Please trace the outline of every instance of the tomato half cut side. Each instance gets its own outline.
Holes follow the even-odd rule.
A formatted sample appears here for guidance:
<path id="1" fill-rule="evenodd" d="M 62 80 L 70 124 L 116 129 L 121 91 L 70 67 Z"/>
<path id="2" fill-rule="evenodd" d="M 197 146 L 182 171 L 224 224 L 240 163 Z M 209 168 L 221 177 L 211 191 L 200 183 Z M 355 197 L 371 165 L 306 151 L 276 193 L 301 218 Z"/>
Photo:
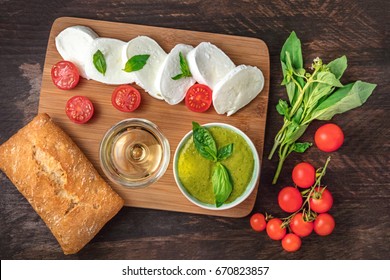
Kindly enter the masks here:
<path id="1" fill-rule="evenodd" d="M 212 102 L 212 91 L 208 86 L 201 84 L 195 84 L 189 88 L 186 94 L 185 101 L 186 106 L 192 111 L 197 112 L 203 112 L 207 111 L 210 107 Z"/>
<path id="2" fill-rule="evenodd" d="M 51 70 L 51 77 L 54 84 L 60 89 L 64 90 L 68 90 L 74 88 L 79 82 L 80 77 L 78 69 L 72 62 L 68 61 L 61 61 L 53 65 L 53 66 Z"/>
<path id="3" fill-rule="evenodd" d="M 131 112 L 137 109 L 139 106 L 141 102 L 141 96 L 138 90 L 135 88 L 129 85 L 121 85 L 116 88 L 113 92 L 112 97 L 112 105 L 117 109 L 123 112 Z"/>
<path id="4" fill-rule="evenodd" d="M 83 96 L 75 96 L 71 98 L 70 98 L 66 104 L 65 111 L 69 119 L 75 123 L 79 124 L 83 124 L 89 121 L 92 117 L 94 113 L 94 107 L 92 103 L 87 97 Z"/>

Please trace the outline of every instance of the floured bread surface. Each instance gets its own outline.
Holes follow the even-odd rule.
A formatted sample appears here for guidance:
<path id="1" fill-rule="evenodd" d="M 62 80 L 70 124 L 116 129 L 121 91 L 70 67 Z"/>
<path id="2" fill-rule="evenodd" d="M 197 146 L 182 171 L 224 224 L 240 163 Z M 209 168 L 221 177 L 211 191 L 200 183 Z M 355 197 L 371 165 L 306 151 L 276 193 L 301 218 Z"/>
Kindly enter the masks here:
<path id="1" fill-rule="evenodd" d="M 76 253 L 88 243 L 99 231 L 123 206 L 123 201 L 100 176 L 89 161 L 68 135 L 55 124 L 47 114 L 40 114 L 35 118 L 0 147 L 0 167 L 37 212 L 51 230 L 61 246 L 65 254 L 71 254 Z"/>

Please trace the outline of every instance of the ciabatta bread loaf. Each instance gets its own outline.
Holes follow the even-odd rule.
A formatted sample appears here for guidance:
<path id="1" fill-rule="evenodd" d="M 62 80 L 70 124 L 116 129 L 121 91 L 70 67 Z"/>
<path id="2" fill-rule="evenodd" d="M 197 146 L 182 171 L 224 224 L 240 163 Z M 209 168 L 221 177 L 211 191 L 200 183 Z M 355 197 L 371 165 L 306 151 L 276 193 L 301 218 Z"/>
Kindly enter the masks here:
<path id="1" fill-rule="evenodd" d="M 101 177 L 87 158 L 66 133 L 55 124 L 47 114 L 40 114 L 19 131 L 0 147 L 0 167 L 44 221 L 58 241 L 65 254 L 71 254 L 76 253 L 86 245 L 99 231 L 123 206 L 123 201 Z"/>

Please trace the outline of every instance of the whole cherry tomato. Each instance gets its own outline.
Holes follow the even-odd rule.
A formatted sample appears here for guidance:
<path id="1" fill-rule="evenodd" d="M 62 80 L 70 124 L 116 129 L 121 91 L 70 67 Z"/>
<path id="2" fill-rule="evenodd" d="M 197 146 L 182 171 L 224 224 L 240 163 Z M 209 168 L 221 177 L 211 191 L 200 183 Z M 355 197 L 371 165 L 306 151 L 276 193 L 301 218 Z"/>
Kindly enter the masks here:
<path id="1" fill-rule="evenodd" d="M 267 222 L 266 231 L 269 237 L 274 240 L 281 240 L 286 234 L 286 228 L 282 228 L 282 220 L 281 220 L 278 218 L 273 218 Z"/>
<path id="2" fill-rule="evenodd" d="M 322 126 L 318 128 L 315 134 L 314 140 L 317 147 L 321 150 L 325 152 L 332 152 L 338 150 L 342 145 L 344 141 L 344 134 L 340 127 L 335 124 L 331 123 Z"/>
<path id="3" fill-rule="evenodd" d="M 304 162 L 297 164 L 294 168 L 292 172 L 292 178 L 295 184 L 300 187 L 303 188 L 308 188 L 312 186 L 314 184 L 316 176 L 316 171 L 313 166 L 310 163 Z"/>
<path id="4" fill-rule="evenodd" d="M 300 249 L 301 245 L 301 240 L 299 236 L 293 233 L 288 233 L 282 240 L 282 245 L 283 249 L 289 252 L 294 252 Z"/>
<path id="5" fill-rule="evenodd" d="M 250 219 L 250 224 L 253 230 L 259 232 L 263 231 L 266 227 L 266 222 L 265 217 L 263 214 L 259 213 L 256 213 L 252 215 Z"/>
<path id="6" fill-rule="evenodd" d="M 314 211 L 318 213 L 323 213 L 328 212 L 331 208 L 333 204 L 333 198 L 330 192 L 327 188 L 317 187 L 316 187 L 309 201 L 310 208 Z"/>
<path id="7" fill-rule="evenodd" d="M 320 214 L 319 214 L 314 222 L 314 230 L 318 235 L 325 236 L 331 234 L 334 229 L 335 225 L 335 223 L 334 219 L 330 214 L 326 213 L 322 213 Z"/>
<path id="8" fill-rule="evenodd" d="M 302 205 L 303 201 L 302 196 L 298 189 L 294 187 L 288 186 L 289 187 L 285 187 L 279 192 L 278 197 L 278 203 L 281 209 L 285 211 L 285 212 L 292 213 L 300 209 Z"/>
<path id="9" fill-rule="evenodd" d="M 313 226 L 313 222 L 308 222 L 304 221 L 303 217 L 303 213 L 298 213 L 291 219 L 290 223 L 290 227 L 293 232 L 297 235 L 301 237 L 305 237 L 309 235 L 310 235 L 313 230 L 314 224 Z"/>

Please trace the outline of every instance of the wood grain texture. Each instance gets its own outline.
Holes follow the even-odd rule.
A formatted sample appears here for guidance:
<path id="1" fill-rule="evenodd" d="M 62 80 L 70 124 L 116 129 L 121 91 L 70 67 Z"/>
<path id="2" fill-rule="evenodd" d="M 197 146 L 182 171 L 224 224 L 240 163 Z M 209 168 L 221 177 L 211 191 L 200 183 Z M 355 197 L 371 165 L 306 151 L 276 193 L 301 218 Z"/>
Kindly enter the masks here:
<path id="1" fill-rule="evenodd" d="M 325 237 L 312 235 L 304 239 L 300 250 L 292 255 L 283 251 L 279 242 L 272 241 L 263 233 L 254 233 L 249 226 L 249 217 L 236 219 L 129 207 L 125 207 L 78 255 L 65 257 L 48 229 L 4 175 L 0 172 L 0 259 L 299 259 L 389 259 L 390 197 L 390 124 L 388 116 L 390 105 L 388 72 L 390 68 L 389 51 L 389 1 L 382 0 L 288 1 L 284 0 L 266 1 L 213 1 L 213 6 L 207 1 L 190 0 L 186 1 L 161 0 L 109 1 L 92 0 L 70 1 L 0 1 L 0 71 L 1 75 L 0 100 L 0 139 L 2 143 L 29 121 L 38 110 L 39 84 L 51 27 L 55 19 L 64 16 L 80 17 L 101 20 L 252 37 L 264 40 L 269 47 L 270 59 L 270 89 L 261 182 L 253 211 L 267 212 L 280 217 L 286 216 L 277 206 L 277 195 L 281 188 L 292 183 L 290 173 L 294 165 L 304 159 L 319 168 L 329 156 L 312 146 L 304 155 L 292 154 L 286 162 L 277 186 L 270 185 L 277 161 L 265 159 L 272 146 L 273 138 L 282 125 L 282 119 L 274 108 L 280 98 L 286 98 L 286 92 L 282 86 L 279 53 L 284 41 L 292 30 L 296 31 L 302 42 L 305 66 L 309 67 L 312 59 L 319 55 L 326 62 L 346 53 L 349 65 L 341 82 L 346 83 L 360 79 L 379 85 L 364 106 L 336 117 L 332 120 L 343 128 L 346 138 L 343 148 L 333 154 L 324 182 L 334 196 L 334 205 L 330 212 L 336 219 L 336 228 L 332 235 Z M 313 122 L 302 139 L 312 141 L 315 130 L 324 122 Z"/>
<path id="2" fill-rule="evenodd" d="M 250 137 L 257 149 L 260 158 L 262 158 L 263 151 L 269 88 L 269 56 L 266 44 L 259 39 L 253 38 L 172 29 L 92 20 L 67 17 L 55 19 L 49 36 L 41 87 L 39 107 L 39 112 L 48 113 L 74 140 L 104 177 L 105 177 L 100 167 L 99 154 L 100 143 L 106 131 L 116 123 L 127 118 L 142 118 L 150 120 L 160 128 L 170 143 L 170 163 L 166 172 L 161 179 L 146 188 L 132 189 L 110 184 L 125 201 L 126 206 L 157 209 L 231 217 L 243 217 L 248 215 L 252 210 L 257 194 L 257 187 L 245 201 L 232 209 L 217 211 L 213 211 L 201 208 L 191 203 L 182 195 L 175 182 L 173 174 L 173 157 L 179 142 L 192 128 L 192 120 L 202 124 L 214 122 L 228 123 L 240 129 Z M 181 43 L 195 46 L 202 42 L 211 42 L 223 50 L 232 60 L 237 65 L 245 64 L 259 67 L 262 71 L 265 78 L 264 88 L 258 96 L 247 106 L 232 116 L 218 115 L 213 109 L 201 114 L 192 112 L 186 108 L 183 102 L 178 105 L 172 106 L 163 101 L 153 98 L 141 88 L 137 86 L 142 95 L 142 105 L 133 113 L 124 113 L 117 110 L 111 105 L 111 94 L 116 86 L 103 84 L 98 82 L 82 79 L 78 86 L 69 93 L 59 89 L 53 84 L 50 73 L 52 65 L 62 59 L 55 46 L 55 37 L 66 28 L 75 25 L 81 25 L 90 27 L 102 37 L 108 37 L 122 40 L 126 42 L 140 35 L 148 36 L 156 40 L 167 53 L 177 44 Z M 70 97 L 76 95 L 87 96 L 93 103 L 95 107 L 95 113 L 93 119 L 85 125 L 80 126 L 71 122 L 64 113 L 65 104 Z"/>

